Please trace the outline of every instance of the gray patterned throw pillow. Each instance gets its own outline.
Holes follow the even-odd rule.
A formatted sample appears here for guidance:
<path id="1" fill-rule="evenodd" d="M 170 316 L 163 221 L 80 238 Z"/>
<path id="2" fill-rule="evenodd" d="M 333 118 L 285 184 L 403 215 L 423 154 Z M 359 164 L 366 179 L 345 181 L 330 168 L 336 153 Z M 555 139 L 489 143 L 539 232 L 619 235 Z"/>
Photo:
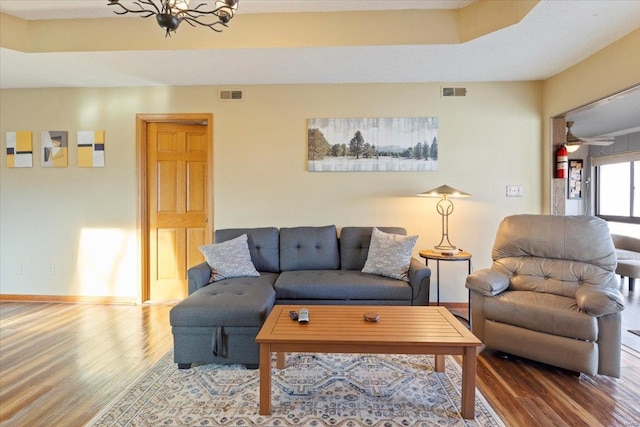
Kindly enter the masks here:
<path id="1" fill-rule="evenodd" d="M 408 274 L 413 249 L 419 236 L 407 236 L 385 233 L 374 227 L 372 231 L 371 241 L 366 262 L 361 272 L 384 276 L 406 281 L 409 281 Z"/>
<path id="2" fill-rule="evenodd" d="M 200 246 L 199 249 L 205 257 L 207 262 L 211 269 L 211 274 L 209 283 L 229 278 L 238 277 L 256 277 L 260 275 L 251 260 L 247 235 L 244 234 L 236 238 L 224 242 L 211 245 Z"/>

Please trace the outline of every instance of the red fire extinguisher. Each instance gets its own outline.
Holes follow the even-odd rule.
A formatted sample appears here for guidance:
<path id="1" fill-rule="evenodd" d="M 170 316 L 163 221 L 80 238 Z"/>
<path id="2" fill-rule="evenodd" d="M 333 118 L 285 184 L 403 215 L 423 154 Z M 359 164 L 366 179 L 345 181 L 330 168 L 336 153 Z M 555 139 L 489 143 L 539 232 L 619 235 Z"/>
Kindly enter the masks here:
<path id="1" fill-rule="evenodd" d="M 558 149 L 556 153 L 556 178 L 568 178 L 568 152 L 565 145 L 563 143 Z"/>

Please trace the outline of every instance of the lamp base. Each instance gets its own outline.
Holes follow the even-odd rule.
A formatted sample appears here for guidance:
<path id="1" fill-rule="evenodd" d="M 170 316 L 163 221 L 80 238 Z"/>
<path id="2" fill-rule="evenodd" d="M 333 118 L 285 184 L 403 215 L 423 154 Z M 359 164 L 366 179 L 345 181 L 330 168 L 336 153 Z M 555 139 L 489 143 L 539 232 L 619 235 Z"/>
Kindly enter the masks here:
<path id="1" fill-rule="evenodd" d="M 450 255 L 450 256 L 454 255 L 459 252 L 458 249 L 454 246 L 443 246 L 439 245 L 434 247 L 433 251 L 442 255 Z"/>

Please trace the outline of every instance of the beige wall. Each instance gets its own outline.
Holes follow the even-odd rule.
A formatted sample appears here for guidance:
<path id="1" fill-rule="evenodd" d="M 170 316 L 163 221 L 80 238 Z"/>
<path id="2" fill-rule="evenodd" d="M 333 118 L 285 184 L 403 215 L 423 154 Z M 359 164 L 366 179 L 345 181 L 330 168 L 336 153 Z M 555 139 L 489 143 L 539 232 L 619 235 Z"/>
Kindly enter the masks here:
<path id="1" fill-rule="evenodd" d="M 30 130 L 34 135 L 34 168 L 9 170 L 5 165 L 4 143 L 0 165 L 1 294 L 139 297 L 138 256 L 136 229 L 136 192 L 135 113 L 214 113 L 214 227 L 325 225 L 399 225 L 420 236 L 415 250 L 429 248 L 440 240 L 440 219 L 435 210 L 436 199 L 413 197 L 418 193 L 445 183 L 472 194 L 472 198 L 458 200 L 450 224 L 451 241 L 473 254 L 474 269 L 490 266 L 490 252 L 498 221 L 512 213 L 539 213 L 541 204 L 541 82 L 465 84 L 468 89 L 467 98 L 440 98 L 440 84 L 320 85 L 244 86 L 244 102 L 217 102 L 217 87 L 176 87 L 158 88 L 3 90 L 0 99 L 0 126 L 3 140 L 7 131 Z M 439 119 L 440 160 L 437 172 L 373 173 L 310 173 L 306 171 L 306 119 L 313 117 L 407 117 L 436 115 Z M 106 167 L 102 169 L 77 168 L 76 130 L 104 129 L 106 133 Z M 67 169 L 40 168 L 40 132 L 44 130 L 69 130 L 70 163 Z M 441 300 L 466 302 L 465 266 L 443 264 Z M 506 184 L 524 185 L 524 198 L 505 198 Z"/>
<path id="2" fill-rule="evenodd" d="M 542 198 L 544 211 L 549 213 L 551 196 L 550 192 L 553 166 L 552 161 L 553 149 L 550 137 L 550 128 L 551 118 L 609 96 L 628 88 L 640 84 L 640 29 L 635 31 L 572 67 L 546 80 L 543 85 L 543 144 L 542 155 L 543 193 Z"/>

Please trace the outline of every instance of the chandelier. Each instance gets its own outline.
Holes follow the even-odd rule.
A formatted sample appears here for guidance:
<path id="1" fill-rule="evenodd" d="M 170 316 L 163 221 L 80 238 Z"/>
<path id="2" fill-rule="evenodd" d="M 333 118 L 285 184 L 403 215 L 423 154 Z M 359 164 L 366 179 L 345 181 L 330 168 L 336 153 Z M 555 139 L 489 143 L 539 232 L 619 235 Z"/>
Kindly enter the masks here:
<path id="1" fill-rule="evenodd" d="M 222 32 L 221 26 L 227 27 L 228 23 L 234 16 L 239 0 L 215 0 L 208 10 L 206 3 L 201 3 L 191 9 L 189 5 L 189 0 L 139 0 L 130 2 L 126 6 L 123 0 L 108 0 L 108 5 L 120 7 L 113 12 L 119 15 L 133 13 L 145 18 L 155 15 L 158 25 L 166 31 L 165 37 L 176 31 L 182 20 L 194 27 L 198 25 L 208 27 L 217 32 Z"/>

